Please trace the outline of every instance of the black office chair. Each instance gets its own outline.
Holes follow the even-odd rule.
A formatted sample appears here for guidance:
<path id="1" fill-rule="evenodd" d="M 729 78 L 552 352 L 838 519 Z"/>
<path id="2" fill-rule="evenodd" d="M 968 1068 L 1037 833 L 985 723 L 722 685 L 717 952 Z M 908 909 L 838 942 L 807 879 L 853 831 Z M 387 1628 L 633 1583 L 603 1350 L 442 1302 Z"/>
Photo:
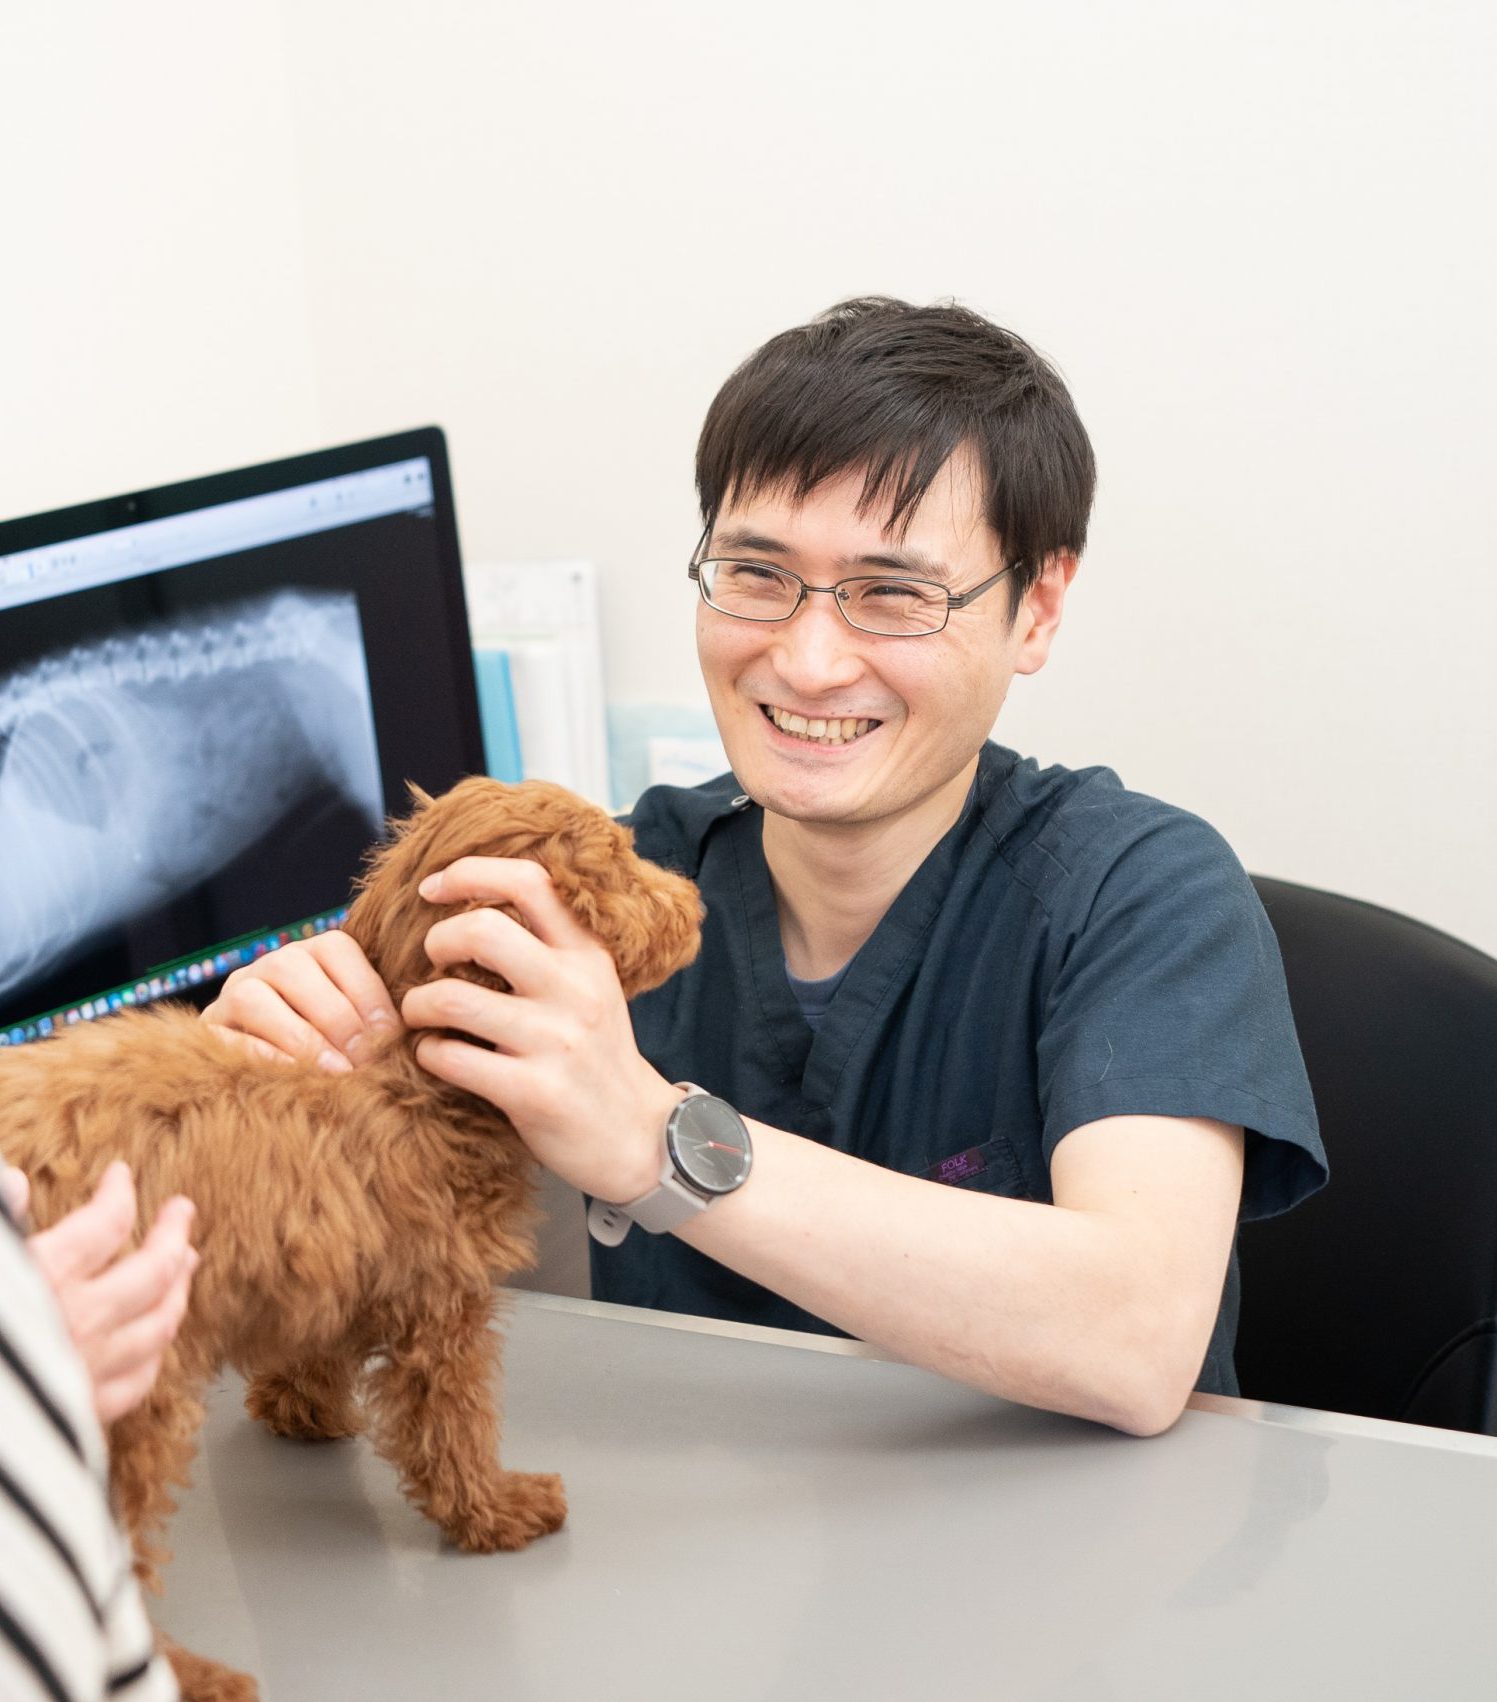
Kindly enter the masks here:
<path id="1" fill-rule="evenodd" d="M 1245 1397 L 1497 1435 L 1497 961 L 1443 933 L 1399 914 L 1317 889 L 1253 877 L 1282 948 L 1289 993 L 1331 1167 L 1328 1188 L 1284 1217 L 1243 1226 L 1239 1242 L 1243 1293 L 1236 1362 Z"/>

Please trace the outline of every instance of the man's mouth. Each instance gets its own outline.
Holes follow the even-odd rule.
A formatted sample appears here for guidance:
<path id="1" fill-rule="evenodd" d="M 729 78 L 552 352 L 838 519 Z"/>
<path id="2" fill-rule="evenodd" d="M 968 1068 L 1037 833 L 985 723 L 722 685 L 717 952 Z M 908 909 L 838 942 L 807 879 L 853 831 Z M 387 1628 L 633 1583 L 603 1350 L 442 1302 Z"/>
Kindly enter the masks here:
<path id="1" fill-rule="evenodd" d="M 804 742 L 826 746 L 841 746 L 851 744 L 882 724 L 878 719 L 841 717 L 818 718 L 801 716 L 768 704 L 760 704 L 761 712 L 781 732 Z"/>

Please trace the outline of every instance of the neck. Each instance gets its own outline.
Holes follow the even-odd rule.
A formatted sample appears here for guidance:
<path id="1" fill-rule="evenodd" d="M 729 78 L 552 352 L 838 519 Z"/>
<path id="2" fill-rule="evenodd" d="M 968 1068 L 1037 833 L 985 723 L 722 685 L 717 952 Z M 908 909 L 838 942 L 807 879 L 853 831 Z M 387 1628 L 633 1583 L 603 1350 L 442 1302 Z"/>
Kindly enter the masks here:
<path id="1" fill-rule="evenodd" d="M 800 979 L 822 979 L 842 968 L 865 942 L 928 854 L 957 820 L 978 766 L 975 757 L 947 784 L 898 815 L 866 822 L 836 823 L 797 821 L 765 811 L 762 847 L 775 889 L 782 942 L 790 972 Z"/>

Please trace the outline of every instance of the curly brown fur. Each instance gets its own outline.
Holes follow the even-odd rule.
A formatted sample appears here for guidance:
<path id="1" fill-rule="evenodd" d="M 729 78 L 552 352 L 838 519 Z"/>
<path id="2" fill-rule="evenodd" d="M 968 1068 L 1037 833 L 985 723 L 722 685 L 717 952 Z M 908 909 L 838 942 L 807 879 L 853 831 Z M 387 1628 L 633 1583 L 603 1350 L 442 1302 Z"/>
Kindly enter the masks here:
<path id="1" fill-rule="evenodd" d="M 320 1439 L 356 1434 L 367 1405 L 375 1446 L 399 1470 L 405 1492 L 458 1547 L 475 1552 L 518 1548 L 563 1523 L 566 1506 L 559 1478 L 503 1470 L 494 1397 L 499 1341 L 491 1327 L 495 1281 L 533 1263 L 533 1163 L 502 1113 L 419 1069 L 408 1034 L 392 1040 L 374 1063 L 341 1076 L 257 1058 L 186 1010 L 167 1007 L 121 1014 L 0 1055 L 0 1150 L 31 1176 L 34 1216 L 43 1227 L 86 1199 L 111 1158 L 125 1158 L 137 1176 L 141 1233 L 168 1196 L 183 1192 L 197 1204 L 195 1239 L 201 1255 L 187 1315 L 150 1398 L 111 1429 L 116 1504 L 134 1539 L 140 1576 L 159 1590 L 160 1538 L 195 1451 L 204 1387 L 226 1361 L 249 1378 L 248 1410 L 280 1435 Z M 546 867 L 560 896 L 612 953 L 628 996 L 659 984 L 696 955 L 701 909 L 694 886 L 637 858 L 628 831 L 557 786 L 466 779 L 436 801 L 416 792 L 417 808 L 373 856 L 345 925 L 398 998 L 434 973 L 422 940 L 445 910 L 419 899 L 422 877 L 468 854 L 529 857 Z M 227 1702 L 255 1695 L 254 1682 L 165 1641 L 187 1698 Z"/>

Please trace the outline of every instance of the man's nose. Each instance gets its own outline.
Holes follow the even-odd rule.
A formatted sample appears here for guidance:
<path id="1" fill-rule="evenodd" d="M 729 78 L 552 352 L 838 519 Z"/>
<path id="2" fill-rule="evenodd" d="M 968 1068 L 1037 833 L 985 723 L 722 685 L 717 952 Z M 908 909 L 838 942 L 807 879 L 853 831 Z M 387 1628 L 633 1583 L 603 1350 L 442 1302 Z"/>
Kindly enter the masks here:
<path id="1" fill-rule="evenodd" d="M 777 625 L 772 653 L 775 664 L 785 682 L 807 697 L 853 682 L 864 670 L 860 637 L 840 613 L 835 595 L 809 594 L 792 619 Z"/>

